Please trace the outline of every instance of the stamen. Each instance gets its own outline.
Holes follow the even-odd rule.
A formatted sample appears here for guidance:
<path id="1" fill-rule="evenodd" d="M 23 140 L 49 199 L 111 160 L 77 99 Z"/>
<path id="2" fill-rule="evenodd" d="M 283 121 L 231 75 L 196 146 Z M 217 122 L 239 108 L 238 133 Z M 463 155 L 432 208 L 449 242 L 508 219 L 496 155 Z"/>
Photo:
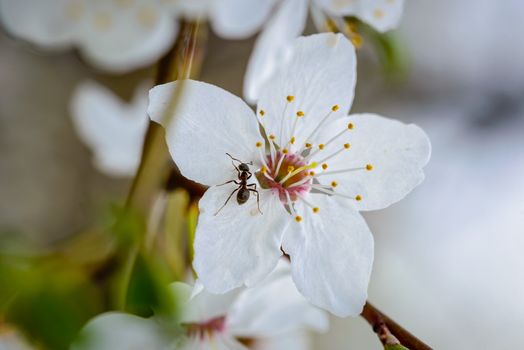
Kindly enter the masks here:
<path id="1" fill-rule="evenodd" d="M 298 215 L 297 214 L 292 204 L 292 202 L 289 194 L 288 191 L 285 191 L 288 206 L 291 212 L 291 213 L 295 219 L 296 222 L 298 222 L 302 221 L 302 217 Z"/>
<path id="2" fill-rule="evenodd" d="M 317 177 L 323 176 L 326 175 L 330 175 L 342 173 L 357 171 L 362 170 L 367 170 L 367 167 L 358 167 L 354 168 L 349 168 L 338 170 L 323 172 L 317 175 Z"/>
<path id="3" fill-rule="evenodd" d="M 256 147 L 259 148 L 262 146 L 262 142 L 258 141 L 260 142 L 256 142 Z"/>
<path id="4" fill-rule="evenodd" d="M 274 176 L 276 177 L 280 170 L 281 165 L 285 157 L 285 154 L 282 154 L 280 158 L 276 168 L 275 167 Z"/>
<path id="5" fill-rule="evenodd" d="M 334 158 L 342 152 L 350 148 L 350 145 L 348 144 L 344 144 L 343 148 L 342 148 L 339 150 L 330 155 L 319 161 L 317 162 L 321 163 L 324 163 L 330 159 Z M 307 158 L 309 159 L 309 155 Z"/>
<path id="6" fill-rule="evenodd" d="M 373 170 L 373 166 L 371 164 L 367 164 L 366 166 L 366 170 L 369 171 Z"/>
<path id="7" fill-rule="evenodd" d="M 294 100 L 294 96 L 292 95 L 288 95 L 286 98 L 289 103 L 290 103 Z"/>
<path id="8" fill-rule="evenodd" d="M 286 115 L 288 105 L 294 100 L 294 96 L 292 95 L 288 95 L 286 98 L 286 99 L 288 103 L 285 103 L 281 115 L 280 135 L 279 136 L 280 145 L 283 145 L 284 143 L 283 132 L 285 115 Z"/>
<path id="9" fill-rule="evenodd" d="M 295 187 L 300 186 L 308 182 L 312 179 L 310 176 L 308 176 L 292 184 L 287 187 L 288 189 L 291 188 Z"/>
<path id="10" fill-rule="evenodd" d="M 299 196 L 300 200 L 302 200 L 306 205 L 312 209 L 313 213 L 315 213 L 315 214 L 319 212 L 319 207 L 317 207 L 312 204 L 307 200 L 306 200 L 304 196 Z"/>
<path id="11" fill-rule="evenodd" d="M 360 195 L 356 195 L 355 197 L 344 194 L 337 192 L 335 192 L 332 188 L 328 189 L 323 185 L 320 185 L 314 184 L 310 187 L 320 192 L 330 195 L 334 195 L 339 196 L 343 198 L 349 199 L 357 201 L 361 201 L 362 200 L 362 196 Z"/>
<path id="12" fill-rule="evenodd" d="M 304 139 L 306 140 L 310 140 L 330 116 L 335 112 L 334 108 L 335 110 L 334 105 L 331 109 L 323 118 L 315 128 L 310 134 L 309 136 Z M 337 108 L 336 108 L 337 111 L 339 109 Z M 338 107 L 338 105 L 336 106 Z"/>
<path id="13" fill-rule="evenodd" d="M 335 188 L 336 186 L 337 188 L 338 184 L 336 181 L 332 181 L 331 183 L 331 187 Z"/>

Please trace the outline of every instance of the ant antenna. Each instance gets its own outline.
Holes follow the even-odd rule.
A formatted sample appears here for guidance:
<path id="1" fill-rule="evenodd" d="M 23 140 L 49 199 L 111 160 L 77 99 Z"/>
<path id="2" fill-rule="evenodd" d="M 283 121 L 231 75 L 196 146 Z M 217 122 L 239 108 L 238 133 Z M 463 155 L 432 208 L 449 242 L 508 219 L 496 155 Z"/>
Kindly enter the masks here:
<path id="1" fill-rule="evenodd" d="M 226 156 L 227 155 L 233 160 L 243 164 L 253 165 L 253 162 L 252 161 L 248 163 L 242 161 L 236 158 L 235 158 L 230 154 L 226 152 Z"/>

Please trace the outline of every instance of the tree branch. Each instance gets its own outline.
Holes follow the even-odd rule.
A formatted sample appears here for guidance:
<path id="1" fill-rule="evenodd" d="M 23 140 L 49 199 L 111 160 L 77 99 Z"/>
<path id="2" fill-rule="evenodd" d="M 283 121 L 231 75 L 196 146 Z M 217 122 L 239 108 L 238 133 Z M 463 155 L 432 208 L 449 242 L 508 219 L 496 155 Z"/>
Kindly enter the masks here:
<path id="1" fill-rule="evenodd" d="M 432 348 L 424 343 L 401 326 L 390 318 L 384 314 L 367 301 L 363 310 L 361 316 L 370 324 L 384 346 L 385 345 L 393 345 L 400 344 L 412 350 L 431 350 Z"/>

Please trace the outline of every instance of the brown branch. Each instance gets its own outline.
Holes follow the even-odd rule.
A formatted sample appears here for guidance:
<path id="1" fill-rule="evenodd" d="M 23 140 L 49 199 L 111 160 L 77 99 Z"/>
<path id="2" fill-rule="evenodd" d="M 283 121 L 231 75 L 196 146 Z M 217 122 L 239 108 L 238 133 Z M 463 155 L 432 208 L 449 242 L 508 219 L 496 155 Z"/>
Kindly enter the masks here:
<path id="1" fill-rule="evenodd" d="M 373 328 L 373 329 L 378 336 L 383 345 L 391 345 L 400 344 L 411 350 L 431 350 L 432 348 L 424 343 L 401 326 L 368 302 L 367 301 L 361 314 L 361 315 Z"/>

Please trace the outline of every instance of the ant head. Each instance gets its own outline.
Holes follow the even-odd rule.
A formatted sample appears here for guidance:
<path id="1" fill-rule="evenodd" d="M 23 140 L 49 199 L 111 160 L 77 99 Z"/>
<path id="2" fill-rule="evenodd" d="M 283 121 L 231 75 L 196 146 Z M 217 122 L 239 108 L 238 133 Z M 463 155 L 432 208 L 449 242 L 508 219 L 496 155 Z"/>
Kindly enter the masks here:
<path id="1" fill-rule="evenodd" d="M 249 171 L 249 167 L 246 163 L 242 163 L 240 164 L 239 164 L 238 168 L 242 171 Z"/>

